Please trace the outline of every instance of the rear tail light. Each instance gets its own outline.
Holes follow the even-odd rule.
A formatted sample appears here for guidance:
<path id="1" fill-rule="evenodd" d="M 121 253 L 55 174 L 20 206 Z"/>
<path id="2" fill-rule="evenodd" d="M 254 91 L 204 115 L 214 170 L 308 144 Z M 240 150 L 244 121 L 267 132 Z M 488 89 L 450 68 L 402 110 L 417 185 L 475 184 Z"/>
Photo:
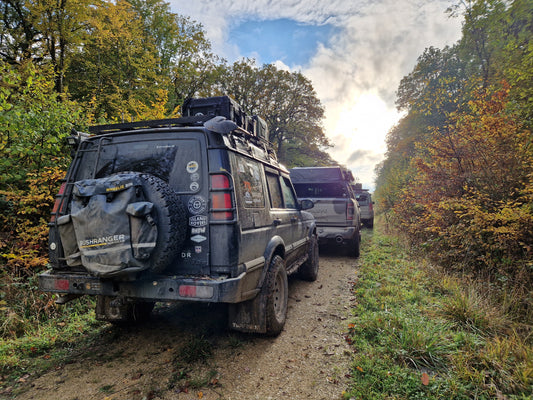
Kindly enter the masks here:
<path id="1" fill-rule="evenodd" d="M 234 210 L 232 202 L 231 189 L 231 183 L 229 177 L 224 174 L 215 174 L 211 176 L 211 219 L 217 221 L 224 221 L 233 220 L 233 214 Z"/>
<path id="2" fill-rule="evenodd" d="M 58 279 L 54 281 L 54 288 L 58 290 L 67 291 L 69 290 L 70 285 L 69 280 L 65 279 Z"/>
<path id="3" fill-rule="evenodd" d="M 346 218 L 348 221 L 352 221 L 354 218 L 354 204 L 350 202 L 347 203 L 346 214 Z"/>
<path id="4" fill-rule="evenodd" d="M 213 287 L 208 286 L 186 285 L 181 285 L 179 288 L 179 296 L 182 297 L 197 298 L 208 299 L 213 297 L 214 291 Z"/>
<path id="5" fill-rule="evenodd" d="M 59 192 L 56 196 L 55 202 L 53 208 L 51 218 L 51 222 L 55 222 L 55 221 L 57 217 L 60 213 L 62 208 L 65 190 L 66 190 L 66 182 L 62 182 Z"/>

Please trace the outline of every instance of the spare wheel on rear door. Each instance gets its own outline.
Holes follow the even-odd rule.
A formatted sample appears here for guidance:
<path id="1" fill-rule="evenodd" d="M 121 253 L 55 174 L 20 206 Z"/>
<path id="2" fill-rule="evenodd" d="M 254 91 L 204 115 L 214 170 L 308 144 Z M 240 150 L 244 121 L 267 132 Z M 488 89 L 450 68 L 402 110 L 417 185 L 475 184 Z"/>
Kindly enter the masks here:
<path id="1" fill-rule="evenodd" d="M 149 269 L 154 272 L 162 272 L 176 256 L 181 248 L 186 232 L 186 211 L 178 196 L 166 182 L 154 176 L 135 172 L 123 172 L 99 179 L 91 179 L 75 182 L 71 207 L 71 218 L 77 246 L 83 266 L 94 275 L 106 277 Z M 75 238 L 61 235 L 62 242 L 71 241 Z"/>

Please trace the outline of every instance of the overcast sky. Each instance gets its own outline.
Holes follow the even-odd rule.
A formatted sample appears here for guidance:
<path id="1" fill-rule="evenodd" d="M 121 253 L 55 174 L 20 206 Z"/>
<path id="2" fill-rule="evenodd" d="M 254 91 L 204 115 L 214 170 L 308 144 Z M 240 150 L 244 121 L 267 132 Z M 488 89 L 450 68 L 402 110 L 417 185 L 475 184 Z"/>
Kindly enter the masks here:
<path id="1" fill-rule="evenodd" d="M 335 160 L 348 166 L 364 187 L 374 189 L 374 166 L 381 161 L 386 150 L 385 135 L 400 117 L 395 107 L 395 93 L 402 77 L 411 71 L 425 48 L 432 46 L 440 48 L 454 44 L 460 37 L 461 19 L 448 17 L 445 10 L 458 1 L 446 0 L 287 0 L 283 1 L 265 0 L 191 0 L 170 0 L 172 11 L 185 15 L 202 24 L 213 46 L 214 52 L 232 62 L 244 57 L 254 57 L 259 64 L 272 63 L 291 71 L 300 71 L 310 79 L 326 111 L 325 132 L 335 146 L 329 152 Z"/>

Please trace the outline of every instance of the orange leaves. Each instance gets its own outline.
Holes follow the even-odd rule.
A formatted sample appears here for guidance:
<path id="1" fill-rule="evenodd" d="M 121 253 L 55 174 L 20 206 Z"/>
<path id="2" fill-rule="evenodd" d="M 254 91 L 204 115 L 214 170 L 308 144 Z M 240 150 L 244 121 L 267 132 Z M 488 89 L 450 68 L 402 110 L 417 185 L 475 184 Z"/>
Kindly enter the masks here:
<path id="1" fill-rule="evenodd" d="M 501 89 L 490 92 L 473 92 L 467 108 L 450 114 L 447 123 L 432 130 L 429 139 L 416 145 L 417 154 L 409 165 L 416 171 L 412 180 L 403 190 L 393 209 L 401 225 L 415 243 L 422 244 L 441 264 L 452 264 L 458 262 L 466 263 L 478 270 L 498 271 L 505 274 L 514 273 L 512 265 L 519 265 L 532 257 L 533 239 L 530 234 L 533 224 L 533 211 L 530 206 L 533 183 L 533 147 L 530 142 L 532 134 L 521 126 L 519 117 L 508 112 L 508 99 L 509 87 L 504 83 Z"/>
<path id="2" fill-rule="evenodd" d="M 421 381 L 424 386 L 428 386 L 429 384 L 430 379 L 428 374 L 424 372 L 421 377 Z"/>

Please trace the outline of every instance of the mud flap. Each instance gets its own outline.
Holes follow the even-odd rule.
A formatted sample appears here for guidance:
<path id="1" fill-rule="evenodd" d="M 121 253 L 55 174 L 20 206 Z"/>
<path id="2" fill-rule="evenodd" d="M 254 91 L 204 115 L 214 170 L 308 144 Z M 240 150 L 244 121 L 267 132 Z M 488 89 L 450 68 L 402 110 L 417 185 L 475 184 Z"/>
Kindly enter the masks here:
<path id="1" fill-rule="evenodd" d="M 259 333 L 266 333 L 266 305 L 260 303 L 265 301 L 263 296 L 259 295 L 254 298 L 254 299 L 239 303 L 229 305 L 228 323 L 230 329 L 242 332 Z"/>
<path id="2" fill-rule="evenodd" d="M 79 249 L 71 216 L 69 215 L 65 215 L 57 218 L 57 223 L 63 249 L 66 260 L 67 266 L 78 266 L 82 265 L 81 260 L 81 254 Z"/>

